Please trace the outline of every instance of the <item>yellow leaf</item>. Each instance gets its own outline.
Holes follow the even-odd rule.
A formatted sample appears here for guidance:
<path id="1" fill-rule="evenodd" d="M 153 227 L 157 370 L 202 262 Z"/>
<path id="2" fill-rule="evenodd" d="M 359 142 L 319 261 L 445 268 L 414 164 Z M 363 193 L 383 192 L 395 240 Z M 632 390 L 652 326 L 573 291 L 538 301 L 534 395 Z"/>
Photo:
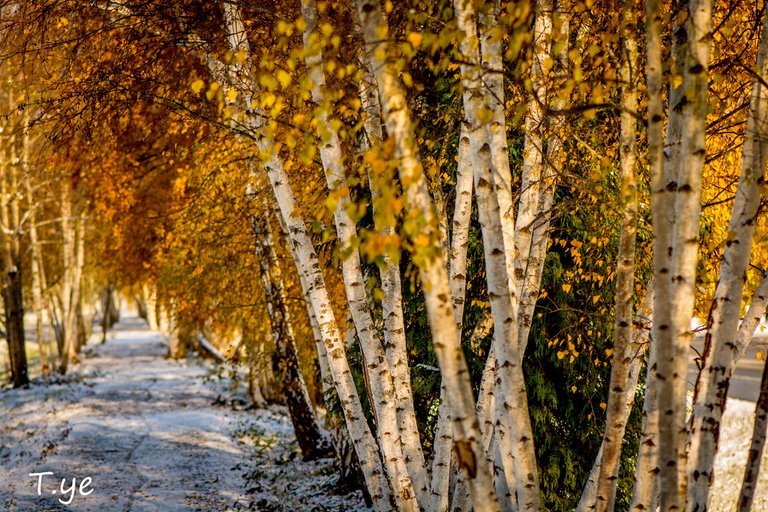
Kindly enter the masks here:
<path id="1" fill-rule="evenodd" d="M 605 410 L 607 408 L 607 404 L 605 402 L 601 402 L 600 405 L 599 405 L 602 410 Z"/>
<path id="2" fill-rule="evenodd" d="M 762 360 L 763 356 L 764 355 L 762 351 L 757 351 L 756 356 L 758 360 Z"/>
<path id="3" fill-rule="evenodd" d="M 575 385 L 571 387 L 571 390 L 574 394 L 577 390 L 577 387 Z"/>
<path id="4" fill-rule="evenodd" d="M 557 358 L 559 359 L 563 359 L 565 357 L 566 353 L 565 351 L 558 351 L 557 354 Z"/>
<path id="5" fill-rule="evenodd" d="M 593 297 L 593 304 L 597 303 L 599 301 L 600 297 L 600 295 L 596 295 L 594 296 Z"/>
<path id="6" fill-rule="evenodd" d="M 196 94 L 200 92 L 204 86 L 205 84 L 203 80 L 199 79 L 192 82 L 191 87 L 192 91 Z"/>
<path id="7" fill-rule="evenodd" d="M 291 80 L 291 75 L 284 70 L 281 69 L 276 72 L 276 77 L 280 84 L 283 89 L 284 89 L 290 84 Z"/>
<path id="8" fill-rule="evenodd" d="M 412 32 L 408 34 L 407 39 L 410 44 L 415 48 L 418 48 L 421 44 L 423 40 L 423 36 L 418 32 Z"/>
<path id="9" fill-rule="evenodd" d="M 571 284 L 564 284 L 562 285 L 562 289 L 565 293 L 569 293 L 569 292 L 571 288 Z"/>
<path id="10" fill-rule="evenodd" d="M 613 354 L 614 350 L 615 349 L 607 349 L 605 350 L 606 356 L 610 357 Z"/>
<path id="11" fill-rule="evenodd" d="M 333 27 L 331 24 L 327 23 L 323 23 L 320 28 L 322 33 L 325 37 L 329 37 L 333 32 Z"/>
<path id="12" fill-rule="evenodd" d="M 229 101 L 233 102 L 236 100 L 237 96 L 237 91 L 233 89 L 229 89 L 227 92 L 227 97 Z"/>

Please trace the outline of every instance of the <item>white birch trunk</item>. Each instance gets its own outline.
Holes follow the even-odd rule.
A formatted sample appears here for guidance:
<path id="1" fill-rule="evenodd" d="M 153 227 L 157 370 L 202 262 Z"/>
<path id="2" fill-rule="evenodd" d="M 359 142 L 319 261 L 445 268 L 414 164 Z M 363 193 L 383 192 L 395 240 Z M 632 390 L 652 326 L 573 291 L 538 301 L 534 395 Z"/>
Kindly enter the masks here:
<path id="1" fill-rule="evenodd" d="M 602 454 L 598 478 L 595 510 L 601 512 L 613 510 L 617 475 L 627 418 L 627 402 L 632 400 L 635 390 L 630 378 L 634 356 L 632 335 L 636 236 L 638 203 L 637 186 L 635 174 L 636 156 L 636 120 L 633 116 L 637 109 L 637 97 L 636 72 L 638 68 L 637 45 L 634 36 L 637 21 L 633 11 L 633 5 L 625 3 L 625 14 L 622 28 L 623 48 L 619 76 L 622 83 L 622 102 L 619 157 L 620 161 L 622 214 L 617 267 L 616 300 L 614 326 L 614 345 L 606 413 L 606 424 L 602 447 Z"/>
<path id="2" fill-rule="evenodd" d="M 658 322 L 658 329 L 657 376 L 660 382 L 658 394 L 659 413 L 662 420 L 659 424 L 659 472 L 661 507 L 665 510 L 683 510 L 686 500 L 686 442 L 687 432 L 685 404 L 688 351 L 691 337 L 690 324 L 693 308 L 700 205 L 701 178 L 705 155 L 705 136 L 707 105 L 707 75 L 711 37 L 711 0 L 696 0 L 689 3 L 685 28 L 688 36 L 683 69 L 683 88 L 685 100 L 682 110 L 682 134 L 679 157 L 673 170 L 677 171 L 674 189 L 664 207 L 654 209 L 654 233 L 659 222 L 668 222 L 672 201 L 676 215 L 669 238 L 672 248 L 671 266 L 664 260 L 655 270 L 659 282 L 666 280 L 670 282 L 657 288 L 656 312 L 672 312 L 668 322 Z M 660 189 L 654 186 L 654 194 Z"/>
<path id="3" fill-rule="evenodd" d="M 387 475 L 394 492 L 395 503 L 399 511 L 419 510 L 415 490 L 406 466 L 397 418 L 394 385 L 388 363 L 371 316 L 358 250 L 353 248 L 342 262 L 342 272 L 348 304 L 365 360 L 373 407 L 377 418 L 377 434 Z M 317 104 L 319 149 L 329 191 L 347 188 L 341 144 L 337 132 L 333 129 L 324 104 L 325 79 L 323 69 L 319 34 L 315 32 L 317 21 L 317 9 L 314 0 L 301 0 L 302 14 L 307 27 L 304 33 L 305 60 L 312 83 L 312 99 Z M 337 233 L 343 252 L 352 247 L 357 237 L 355 224 L 348 212 L 349 197 L 339 197 L 334 216 Z M 419 492 L 426 505 L 426 487 Z"/>
<path id="4" fill-rule="evenodd" d="M 480 70 L 479 42 L 477 38 L 476 14 L 470 2 L 457 0 L 454 5 L 461 37 L 460 48 L 464 62 L 461 66 L 462 75 L 464 111 L 478 202 L 478 209 L 482 231 L 489 295 L 494 322 L 494 347 L 498 360 L 501 398 L 496 400 L 497 430 L 508 491 L 515 489 L 518 504 L 525 510 L 537 510 L 541 507 L 539 493 L 536 461 L 527 402 L 517 328 L 517 305 L 516 287 L 508 268 L 509 255 L 514 254 L 514 242 L 505 238 L 501 218 L 506 213 L 501 211 L 496 187 L 492 172 L 495 166 L 492 160 L 488 125 L 480 120 L 480 112 L 487 107 L 482 94 L 483 85 Z M 500 497 L 502 509 L 511 509 L 513 500 Z"/>
<path id="5" fill-rule="evenodd" d="M 426 464 L 416 421 L 407 352 L 405 325 L 402 304 L 402 290 L 400 270 L 398 265 L 389 254 L 384 254 L 380 274 L 382 293 L 382 313 L 384 324 L 384 347 L 386 357 L 395 386 L 396 410 L 398 424 L 402 441 L 402 448 L 409 474 L 416 492 L 416 498 L 421 508 L 427 510 L 430 506 L 430 486 L 426 469 Z M 360 94 L 362 107 L 366 115 L 364 126 L 367 142 L 370 148 L 380 146 L 384 138 L 381 116 L 381 106 L 378 96 L 375 79 L 367 68 L 371 66 L 366 65 Z M 394 226 L 380 222 L 376 215 L 376 203 L 381 200 L 381 186 L 392 186 L 381 182 L 382 177 L 369 175 L 369 179 L 374 208 L 374 218 L 377 228 L 384 237 L 395 233 Z M 361 60 L 368 59 L 364 53 Z"/>
<path id="6" fill-rule="evenodd" d="M 644 299 L 642 310 L 635 315 L 635 324 L 640 326 L 633 329 L 631 359 L 627 380 L 624 406 L 621 411 L 622 421 L 625 428 L 633 406 L 640 372 L 646 359 L 649 365 L 653 364 L 648 352 L 650 337 L 650 321 L 653 305 L 653 284 L 649 283 L 648 290 Z M 590 472 L 588 479 L 575 512 L 586 512 L 594 508 L 597 500 L 598 490 L 598 481 L 602 466 L 603 455 L 607 439 L 604 437 Z M 611 475 L 614 479 L 618 473 L 618 464 Z M 611 494 L 611 499 L 615 499 L 615 487 Z M 619 436 L 623 438 L 623 429 Z"/>
<path id="7" fill-rule="evenodd" d="M 658 452 L 659 440 L 659 410 L 658 389 L 660 384 L 658 358 L 659 352 L 668 359 L 672 341 L 670 329 L 671 313 L 669 306 L 671 287 L 669 276 L 671 269 L 671 228 L 674 222 L 674 207 L 671 201 L 667 184 L 674 181 L 680 132 L 680 116 L 673 107 L 669 109 L 670 114 L 666 134 L 669 151 L 666 156 L 663 131 L 662 74 L 662 53 L 661 24 L 663 16 L 660 0 L 646 0 L 646 39 L 648 118 L 647 134 L 652 197 L 652 217 L 654 240 L 653 271 L 655 292 L 652 328 L 652 344 L 649 357 L 643 413 L 643 422 L 631 509 L 635 512 L 655 509 L 659 468 Z M 670 105 L 677 106 L 681 96 L 681 87 L 670 89 Z M 680 46 L 676 36 L 673 45 L 673 57 L 678 58 Z"/>
<path id="8" fill-rule="evenodd" d="M 417 211 L 424 223 L 423 230 L 413 237 L 425 245 L 423 249 L 413 257 L 420 270 L 432 337 L 446 388 L 446 398 L 450 408 L 457 462 L 465 473 L 476 512 L 498 510 L 490 475 L 485 464 L 481 463 L 480 433 L 468 371 L 460 343 L 460 334 L 456 328 L 448 275 L 438 242 L 437 223 L 418 154 L 413 128 L 403 88 L 395 69 L 388 58 L 387 27 L 378 0 L 358 0 L 357 7 L 367 51 L 372 57 L 373 71 L 377 81 L 388 133 L 394 139 L 395 155 L 399 162 L 399 173 L 405 194 L 406 204 Z"/>
<path id="9" fill-rule="evenodd" d="M 705 344 L 704 367 L 697 381 L 689 450 L 688 493 L 688 510 L 706 510 L 713 481 L 714 456 L 717 450 L 721 419 L 724 411 L 729 380 L 735 368 L 740 347 L 735 343 L 756 218 L 760 202 L 759 183 L 763 179 L 768 152 L 768 89 L 760 81 L 768 76 L 768 19 L 765 14 L 757 64 L 761 79 L 753 80 L 751 99 L 743 148 L 741 174 L 734 201 L 733 211 L 728 227 L 728 238 L 722 259 L 720 276 L 712 305 Z"/>
<path id="10" fill-rule="evenodd" d="M 273 146 L 265 137 L 256 117 L 251 115 L 252 126 L 258 141 L 257 145 L 262 158 L 266 161 L 267 174 L 287 229 L 301 266 L 300 271 L 305 274 L 308 294 L 317 318 L 321 336 L 327 352 L 329 366 L 344 414 L 345 420 L 365 478 L 366 484 L 376 509 L 380 511 L 391 510 L 391 494 L 388 488 L 377 446 L 366 421 L 348 363 L 344 347 L 318 260 L 302 218 L 296 209 L 295 200 L 283 163 Z M 250 62 L 250 50 L 241 13 L 237 4 L 233 2 L 224 2 L 224 14 L 228 41 L 233 55 L 242 50 L 246 56 L 245 62 Z M 248 69 L 234 65 L 232 72 L 235 84 L 248 109 L 253 109 L 250 99 L 256 84 Z"/>
<path id="11" fill-rule="evenodd" d="M 532 237 L 535 223 L 540 213 L 542 190 L 542 169 L 544 165 L 544 150 L 543 143 L 544 121 L 542 106 L 546 104 L 547 96 L 543 65 L 546 60 L 550 58 L 550 52 L 552 36 L 552 20 L 553 4 L 552 0 L 537 0 L 535 8 L 535 16 L 533 36 L 533 44 L 534 50 L 531 65 L 530 79 L 532 84 L 532 90 L 527 99 L 527 110 L 525 120 L 524 157 L 519 201 L 514 236 L 514 246 L 518 254 L 515 259 L 514 274 L 516 289 L 521 292 L 527 288 L 526 281 L 529 271 L 538 267 L 538 262 L 531 258 Z M 523 303 L 528 297 L 521 296 Z"/>
<path id="12" fill-rule="evenodd" d="M 461 336 L 463 328 L 463 317 L 466 289 L 467 256 L 468 238 L 472 204 L 472 184 L 473 178 L 468 139 L 466 137 L 466 129 L 462 126 L 459 144 L 456 177 L 454 216 L 452 220 L 451 241 L 449 260 L 449 277 L 451 289 L 451 296 L 457 330 Z M 441 395 L 437 431 L 434 443 L 434 451 L 432 469 L 432 499 L 431 510 L 440 512 L 448 510 L 452 447 L 451 421 L 445 394 L 444 386 L 441 385 Z M 459 480 L 466 489 L 464 480 L 459 476 Z"/>

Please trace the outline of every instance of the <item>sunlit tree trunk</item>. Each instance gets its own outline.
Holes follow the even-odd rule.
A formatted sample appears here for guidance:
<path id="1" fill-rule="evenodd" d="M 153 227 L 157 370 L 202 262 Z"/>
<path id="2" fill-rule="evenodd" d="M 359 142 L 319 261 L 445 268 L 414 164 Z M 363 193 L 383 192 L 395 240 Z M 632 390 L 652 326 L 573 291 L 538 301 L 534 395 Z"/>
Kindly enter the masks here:
<path id="1" fill-rule="evenodd" d="M 622 215 L 620 229 L 616 276 L 616 301 L 614 319 L 614 344 L 606 412 L 606 424 L 604 433 L 595 507 L 597 512 L 612 511 L 622 444 L 628 418 L 626 411 L 635 391 L 630 378 L 634 356 L 632 336 L 636 237 L 638 202 L 637 185 L 635 173 L 636 157 L 636 120 L 634 116 L 637 109 L 637 86 L 638 52 L 634 34 L 636 30 L 636 19 L 631 2 L 626 2 L 624 8 L 625 13 L 621 30 L 623 39 L 622 60 L 619 72 L 619 78 L 622 84 L 620 143 L 621 205 Z M 639 371 L 639 367 L 635 372 L 635 382 Z"/>
<path id="2" fill-rule="evenodd" d="M 373 73 L 376 79 L 382 103 L 383 115 L 389 136 L 393 139 L 398 168 L 407 206 L 415 210 L 423 221 L 417 232 L 410 233 L 421 249 L 412 256 L 420 271 L 432 337 L 445 385 L 453 426 L 454 443 L 458 464 L 465 473 L 476 511 L 498 510 L 490 474 L 483 460 L 479 444 L 480 434 L 468 370 L 460 344 L 460 334 L 456 328 L 448 274 L 438 242 L 437 221 L 418 154 L 418 150 L 404 91 L 396 70 L 388 57 L 389 50 L 386 35 L 388 28 L 378 0 L 358 0 L 357 8 L 367 52 L 372 56 Z"/>
<path id="3" fill-rule="evenodd" d="M 463 327 L 463 318 L 466 288 L 467 253 L 469 229 L 472 207 L 472 198 L 473 174 L 466 128 L 462 126 L 460 134 L 456 175 L 454 214 L 451 222 L 449 260 L 449 279 L 457 331 L 461 334 Z M 442 511 L 448 510 L 451 472 L 452 444 L 451 420 L 445 395 L 445 386 L 441 385 L 440 401 L 432 467 L 432 497 L 431 510 Z M 457 483 L 466 491 L 466 486 L 461 475 Z"/>
<path id="4" fill-rule="evenodd" d="M 399 510 L 418 510 L 414 487 L 405 463 L 402 440 L 398 423 L 394 385 L 388 362 L 372 319 L 358 250 L 354 246 L 357 235 L 355 223 L 348 213 L 349 196 L 338 197 L 334 216 L 337 233 L 342 251 L 350 253 L 342 261 L 342 275 L 345 285 L 347 300 L 360 344 L 365 356 L 365 371 L 370 377 L 368 381 L 377 421 L 376 433 L 382 453 L 384 466 L 394 491 L 395 503 Z M 338 134 L 331 123 L 325 107 L 325 80 L 322 63 L 320 34 L 315 32 L 317 24 L 317 9 L 314 0 L 302 0 L 302 14 L 307 27 L 304 32 L 305 59 L 312 84 L 311 95 L 319 110 L 318 136 L 320 140 L 319 151 L 329 190 L 333 193 L 347 189 L 343 155 Z M 425 469 L 421 468 L 422 483 L 424 487 L 418 490 L 422 503 L 426 504 L 426 478 Z M 416 445 L 412 449 L 420 448 L 419 436 L 411 440 Z"/>
<path id="5" fill-rule="evenodd" d="M 689 448 L 688 495 L 690 511 L 706 510 L 713 481 L 714 458 L 717 450 L 720 426 L 725 406 L 729 380 L 735 368 L 738 356 L 742 348 L 735 343 L 739 324 L 740 311 L 750 256 L 755 223 L 760 203 L 760 184 L 765 174 L 766 159 L 768 155 L 768 89 L 762 81 L 768 77 L 768 18 L 765 14 L 757 64 L 761 78 L 752 81 L 752 92 L 742 153 L 742 169 L 736 193 L 720 270 L 720 275 L 710 313 L 704 351 L 704 366 L 697 381 Z"/>
<path id="6" fill-rule="evenodd" d="M 653 282 L 648 284 L 646 295 L 643 301 L 642 309 L 635 314 L 633 325 L 631 359 L 626 384 L 627 393 L 625 395 L 626 400 L 620 414 L 625 427 L 633 407 L 640 373 L 644 364 L 653 365 L 652 356 L 649 352 L 650 338 L 650 327 L 653 304 Z M 576 512 L 586 512 L 595 508 L 597 500 L 599 475 L 601 474 L 603 455 L 608 439 L 604 436 L 576 510 Z M 610 477 L 616 479 L 618 475 L 618 463 Z M 615 500 L 615 488 L 611 491 L 609 502 Z M 624 437 L 623 429 L 619 436 Z M 646 393 L 650 392 L 647 387 Z"/>
<path id="7" fill-rule="evenodd" d="M 684 99 L 674 104 L 674 90 L 670 97 L 670 112 L 667 137 L 674 136 L 674 122 L 680 122 L 681 132 L 679 157 L 667 159 L 666 167 L 652 149 L 652 175 L 653 223 L 655 239 L 654 264 L 657 303 L 654 308 L 654 341 L 657 345 L 657 369 L 655 378 L 659 380 L 658 398 L 659 418 L 659 474 L 661 507 L 665 510 L 683 510 L 686 502 L 686 441 L 687 433 L 685 404 L 688 351 L 691 337 L 690 324 L 693 308 L 702 169 L 705 155 L 705 124 L 707 109 L 707 74 L 711 36 L 711 3 L 707 0 L 689 2 L 684 28 L 687 38 L 684 55 L 677 63 L 682 65 Z M 649 54 L 660 50 L 656 42 L 649 42 Z M 675 121 L 680 107 L 683 119 Z M 649 135 L 650 139 L 659 140 L 658 134 Z M 659 115 L 651 113 L 651 118 L 654 123 Z"/>
<path id="8" fill-rule="evenodd" d="M 402 449 L 420 508 L 427 510 L 429 506 L 429 484 L 421 442 L 416 421 L 407 352 L 400 269 L 390 254 L 385 253 L 380 271 L 381 287 L 383 294 L 382 301 L 383 332 L 385 353 L 395 387 L 396 409 L 398 424 L 402 441 Z M 360 85 L 361 104 L 366 116 L 364 121 L 365 139 L 364 149 L 379 150 L 384 137 L 381 115 L 381 106 L 378 96 L 375 79 L 365 65 L 363 80 Z M 377 213 L 385 200 L 381 192 L 384 187 L 392 187 L 392 175 L 381 176 L 370 169 L 369 174 L 369 181 L 373 203 L 375 227 L 383 237 L 395 235 L 394 219 L 386 219 Z M 364 53 L 361 60 L 368 58 Z"/>
<path id="9" fill-rule="evenodd" d="M 489 131 L 491 127 L 480 119 L 481 110 L 488 107 L 484 100 L 479 47 L 477 36 L 476 14 L 469 1 L 457 0 L 454 6 L 461 35 L 460 49 L 465 63 L 461 65 L 464 111 L 473 169 L 479 217 L 482 230 L 489 298 L 494 319 L 494 348 L 498 361 L 497 372 L 500 378 L 500 393 L 496 397 L 497 422 L 496 429 L 508 490 L 515 490 L 519 507 L 526 510 L 538 510 L 540 506 L 536 459 L 528 410 L 517 327 L 518 300 L 516 287 L 507 264 L 515 249 L 512 232 L 505 239 L 502 218 L 512 212 L 501 212 L 498 190 L 504 188 L 494 180 L 493 170 L 496 166 L 492 159 Z M 513 500 L 498 496 L 503 510 L 511 509 Z"/>
<path id="10" fill-rule="evenodd" d="M 266 217 L 253 216 L 252 221 L 257 255 L 270 321 L 282 390 L 299 446 L 302 452 L 303 460 L 311 460 L 324 455 L 328 452 L 323 446 L 323 437 L 313 412 L 312 406 L 300 368 L 291 321 L 285 299 L 285 294 L 280 269 Z"/>
<path id="11" fill-rule="evenodd" d="M 646 0 L 646 66 L 648 109 L 648 120 L 647 135 L 652 197 L 652 215 L 654 242 L 653 269 L 655 291 L 652 330 L 652 346 L 650 350 L 643 411 L 643 428 L 640 443 L 632 502 L 632 511 L 650 510 L 655 509 L 659 468 L 658 452 L 659 438 L 659 376 L 658 354 L 660 349 L 662 356 L 669 358 L 672 340 L 670 331 L 671 311 L 669 305 L 671 290 L 671 229 L 674 222 L 674 206 L 670 199 L 667 184 L 674 181 L 675 168 L 679 149 L 680 116 L 674 108 L 669 109 L 670 114 L 666 134 L 669 149 L 665 156 L 663 125 L 664 120 L 662 96 L 662 50 L 661 27 L 663 16 L 660 0 Z M 670 105 L 678 106 L 681 96 L 681 88 L 670 87 Z M 685 45 L 677 43 L 680 38 L 677 27 L 673 44 L 673 57 L 678 58 L 679 48 Z M 659 349 L 663 335 L 665 346 Z M 670 372 L 668 363 L 665 371 Z"/>
<path id="12" fill-rule="evenodd" d="M 548 119 L 546 152 L 543 159 L 538 188 L 538 211 L 531 226 L 527 226 L 518 219 L 516 227 L 516 240 L 528 236 L 519 234 L 526 229 L 531 229 L 527 261 L 523 269 L 519 258 L 515 268 L 520 298 L 520 306 L 518 312 L 518 332 L 522 354 L 526 350 L 534 313 L 540 289 L 549 238 L 550 225 L 553 215 L 554 195 L 563 158 L 563 139 L 566 128 L 566 119 L 562 116 L 554 116 Z M 551 57 L 554 61 L 552 84 L 564 82 L 568 79 L 568 44 L 570 25 L 567 13 L 557 11 L 551 13 L 542 11 L 538 15 L 542 17 L 551 16 L 553 21 L 541 21 L 539 38 L 543 37 L 550 23 L 552 24 Z M 549 95 L 550 108 L 555 111 L 562 110 L 566 107 L 568 98 L 558 91 L 554 90 Z M 554 22 L 554 15 L 558 14 L 558 23 Z M 545 127 L 538 126 L 538 130 L 542 131 Z M 526 200 L 521 193 L 520 201 Z M 542 80 L 540 75 L 532 78 Z M 541 107 L 536 106 L 534 113 Z M 559 46 L 559 53 L 554 51 Z M 530 169 L 535 168 L 532 162 Z M 541 135 L 533 137 L 540 139 Z M 518 209 L 524 209 L 521 204 Z M 532 157 L 526 154 L 526 158 Z"/>
<path id="13" fill-rule="evenodd" d="M 249 116 L 260 155 L 265 164 L 267 175 L 300 264 L 300 271 L 305 274 L 308 294 L 314 310 L 327 353 L 329 366 L 351 438 L 359 459 L 374 506 L 380 511 L 391 510 L 392 496 L 387 483 L 377 445 L 367 423 L 349 366 L 344 346 L 334 314 L 317 256 L 303 220 L 296 208 L 295 200 L 283 163 L 274 146 L 265 136 L 258 117 L 260 113 L 253 110 L 255 106 L 251 101 L 252 94 L 257 90 L 256 83 L 247 67 L 235 63 L 231 70 L 234 85 L 245 103 L 242 114 Z M 250 49 L 245 34 L 245 27 L 238 5 L 233 2 L 224 2 L 225 25 L 230 48 L 233 53 L 242 52 L 246 57 L 243 62 L 250 63 Z"/>

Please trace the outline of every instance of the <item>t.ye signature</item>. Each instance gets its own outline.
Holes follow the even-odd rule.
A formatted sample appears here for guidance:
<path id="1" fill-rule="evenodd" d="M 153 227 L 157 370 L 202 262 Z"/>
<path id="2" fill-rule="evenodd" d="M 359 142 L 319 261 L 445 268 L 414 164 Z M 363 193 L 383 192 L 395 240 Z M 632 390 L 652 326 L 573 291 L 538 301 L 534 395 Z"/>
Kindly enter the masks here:
<path id="1" fill-rule="evenodd" d="M 58 492 L 55 488 L 49 492 L 53 495 L 60 494 L 62 497 L 57 498 L 59 502 L 65 505 L 69 505 L 73 500 L 77 490 L 81 496 L 86 496 L 92 493 L 95 489 L 88 489 L 92 482 L 92 477 L 86 477 L 81 480 L 77 488 L 77 477 L 71 478 L 71 485 L 67 486 L 68 479 L 62 477 Z M 43 484 L 45 476 L 52 476 L 54 472 L 41 472 L 37 473 L 30 473 L 29 476 L 37 479 L 37 493 L 39 497 L 43 492 Z"/>

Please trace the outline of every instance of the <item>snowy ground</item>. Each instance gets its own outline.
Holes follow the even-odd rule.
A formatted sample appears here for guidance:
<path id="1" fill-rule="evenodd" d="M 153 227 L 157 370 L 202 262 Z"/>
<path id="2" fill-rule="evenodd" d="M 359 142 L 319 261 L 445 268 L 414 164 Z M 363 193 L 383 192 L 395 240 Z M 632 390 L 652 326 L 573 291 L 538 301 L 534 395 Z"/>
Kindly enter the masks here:
<path id="1" fill-rule="evenodd" d="M 125 319 L 106 344 L 87 347 L 85 361 L 65 379 L 48 385 L 35 384 L 28 390 L 0 390 L 0 511 L 130 511 L 143 512 L 252 510 L 265 511 L 346 511 L 365 510 L 359 493 L 343 496 L 335 494 L 335 473 L 330 460 L 301 463 L 288 418 L 282 409 L 244 410 L 245 401 L 233 390 L 229 379 L 219 377 L 221 369 L 191 361 L 177 362 L 163 359 L 166 349 L 158 333 L 151 332 L 135 318 Z M 754 403 L 729 399 L 722 432 L 722 447 L 716 461 L 717 474 L 711 511 L 732 511 L 739 491 L 751 433 Z M 766 452 L 753 511 L 768 512 L 768 456 Z M 29 477 L 29 473 L 53 472 L 43 476 L 38 496 L 38 477 Z M 81 490 L 92 493 L 85 496 L 79 493 L 82 480 L 89 477 L 93 480 Z M 75 493 L 70 492 L 72 478 L 77 479 Z"/>
<path id="2" fill-rule="evenodd" d="M 751 441 L 755 404 L 747 401 L 728 399 L 721 432 L 721 444 L 715 462 L 716 471 L 715 484 L 712 495 L 711 511 L 729 511 L 734 510 L 739 494 L 744 472 L 748 450 Z M 768 512 L 768 451 L 764 451 L 761 466 L 752 512 Z"/>
<path id="3" fill-rule="evenodd" d="M 306 464 L 300 461 L 288 418 L 282 409 L 244 410 L 244 401 L 231 391 L 230 380 L 218 378 L 215 368 L 191 361 L 177 362 L 163 359 L 166 349 L 159 334 L 148 331 L 137 318 L 127 318 L 105 344 L 87 347 L 85 361 L 65 380 L 46 385 L 36 384 L 28 390 L 0 390 L 0 511 L 52 511 L 56 510 L 168 512 L 172 511 L 299 510 L 335 511 L 364 510 L 360 493 L 343 496 L 334 495 L 335 474 L 330 459 Z M 30 477 L 30 473 L 53 472 L 54 474 Z"/>

